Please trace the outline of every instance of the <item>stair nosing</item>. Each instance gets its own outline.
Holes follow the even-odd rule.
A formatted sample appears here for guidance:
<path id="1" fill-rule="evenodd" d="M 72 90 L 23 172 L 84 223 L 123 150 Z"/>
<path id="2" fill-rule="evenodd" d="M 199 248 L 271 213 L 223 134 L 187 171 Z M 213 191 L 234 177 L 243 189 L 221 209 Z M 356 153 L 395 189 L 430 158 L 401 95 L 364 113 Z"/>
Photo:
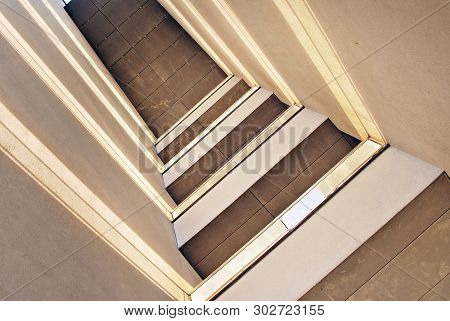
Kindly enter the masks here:
<path id="1" fill-rule="evenodd" d="M 199 143 L 211 132 L 227 118 L 247 100 L 255 93 L 261 88 L 256 86 L 251 88 L 234 103 L 222 114 L 216 119 L 208 126 L 188 144 L 167 162 L 164 166 L 163 174 L 166 172 L 182 158 L 186 154 Z"/>
<path id="2" fill-rule="evenodd" d="M 324 175 L 312 186 L 279 215 L 268 225 L 218 268 L 199 285 L 194 290 L 190 297 L 195 300 L 206 300 L 211 299 L 220 294 L 226 286 L 233 282 L 238 276 L 248 269 L 261 257 L 270 250 L 277 246 L 283 238 L 291 233 L 303 222 L 321 205 L 329 199 L 341 187 L 356 174 L 379 153 L 383 150 L 383 146 L 369 139 L 360 144 L 348 154 L 337 164 Z M 291 214 L 296 205 L 301 205 L 305 210 L 300 217 L 296 217 L 295 224 L 286 225 L 285 218 Z M 327 188 L 323 192 L 319 186 L 340 169 L 343 170 L 346 175 L 337 180 L 333 179 L 334 186 L 328 186 L 328 183 L 323 184 Z M 311 196 L 316 190 L 323 194 L 323 198 L 316 199 L 312 207 L 305 205 L 304 199 Z M 368 151 L 364 152 L 361 158 L 358 157 L 358 161 L 350 161 L 354 166 L 343 165 L 345 162 L 358 153 L 358 149 L 367 147 L 367 144 L 372 145 L 368 147 Z M 337 176 L 343 176 L 341 171 Z M 239 262 L 240 264 L 233 264 L 233 262 Z"/>
<path id="3" fill-rule="evenodd" d="M 264 89 L 260 89 L 254 93 L 220 123 L 202 139 L 202 145 L 196 145 L 179 159 L 176 164 L 163 173 L 164 182 L 166 187 L 169 186 L 185 173 L 190 168 L 194 165 L 223 139 L 233 131 L 243 121 L 254 112 L 271 97 L 273 93 Z"/>
<path id="4" fill-rule="evenodd" d="M 156 140 L 155 145 L 157 152 L 159 153 L 181 134 L 183 131 L 178 132 L 173 135 L 169 135 L 174 132 L 178 126 L 179 126 L 184 122 L 194 113 L 212 98 L 217 93 L 224 87 L 231 82 L 236 83 L 236 84 L 240 81 L 239 77 L 233 75 L 229 75 L 206 95 L 197 103 L 184 115 L 164 133 Z M 211 107 L 231 89 L 234 85 L 226 91 L 213 102 L 204 112 L 205 112 Z M 192 120 L 195 121 L 196 119 Z M 234 79 L 234 81 L 231 80 Z"/>
<path id="5" fill-rule="evenodd" d="M 288 108 L 266 127 L 255 137 L 251 140 L 232 157 L 211 175 L 207 180 L 202 183 L 182 202 L 176 207 L 172 213 L 174 221 L 184 213 L 188 209 L 206 194 L 212 188 L 217 184 L 250 155 L 269 139 L 274 134 L 279 130 L 298 112 L 303 108 L 296 105 L 293 105 Z"/>
<path id="6" fill-rule="evenodd" d="M 222 184 L 217 184 L 212 188 L 206 194 L 183 213 L 174 223 L 178 246 L 182 246 L 217 216 L 249 188 L 260 178 L 272 168 L 299 144 L 312 134 L 321 124 L 325 122 L 328 118 L 323 115 L 306 108 L 304 108 L 287 122 L 283 127 L 262 144 L 258 148 L 258 149 L 237 166 L 234 170 L 221 181 Z M 292 140 L 296 144 L 281 144 L 276 140 L 281 138 L 289 131 Z M 274 154 L 270 151 L 271 158 L 264 157 L 261 160 L 262 155 L 266 155 L 271 148 L 277 148 L 278 152 Z M 248 166 L 258 166 L 258 172 L 248 171 Z M 235 188 L 227 189 L 228 184 L 234 184 Z"/>

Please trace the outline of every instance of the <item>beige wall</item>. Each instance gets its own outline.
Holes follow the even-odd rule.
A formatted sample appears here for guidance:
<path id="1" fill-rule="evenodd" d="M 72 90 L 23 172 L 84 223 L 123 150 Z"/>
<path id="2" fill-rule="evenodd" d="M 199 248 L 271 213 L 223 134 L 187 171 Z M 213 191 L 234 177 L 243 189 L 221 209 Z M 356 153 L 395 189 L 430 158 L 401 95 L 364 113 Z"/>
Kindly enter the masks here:
<path id="1" fill-rule="evenodd" d="M 135 269 L 111 248 L 78 220 L 3 153 L 0 153 L 1 190 L 0 195 L 0 272 L 0 299 L 13 300 L 166 300 L 170 299 L 167 295 Z"/>
<path id="2" fill-rule="evenodd" d="M 163 278 L 172 285 L 170 290 L 165 289 L 173 298 L 180 298 L 201 280 L 178 250 L 172 224 L 161 207 L 160 197 L 166 204 L 173 202 L 165 191 L 160 173 L 155 169 L 155 165 L 147 159 L 147 171 L 142 167 L 141 160 L 146 158 L 139 149 L 137 144 L 107 109 L 105 103 L 68 60 L 51 40 L 51 35 L 43 31 L 36 21 L 19 1 L 2 1 L 0 3 L 1 22 L 0 45 L 0 94 L 1 146 L 3 153 L 25 158 L 17 161 L 34 179 L 56 197 L 98 234 L 109 232 L 106 238 L 113 248 L 130 249 L 134 254 L 122 253 L 147 276 L 143 289 L 155 288 L 149 278 L 158 282 Z M 32 6 L 52 29 L 58 39 L 72 54 L 127 126 L 139 135 L 139 125 L 121 103 L 76 45 L 67 35 L 49 9 L 55 10 L 98 63 L 98 59 L 74 26 L 58 1 L 50 1 L 51 7 L 45 7 L 45 1 L 31 1 Z M 142 282 L 131 264 L 127 266 L 132 272 L 124 272 L 126 261 L 115 257 L 114 251 L 97 239 L 97 249 L 88 255 L 94 255 L 102 248 L 108 248 L 105 258 L 112 263 L 104 267 L 106 276 L 111 276 L 111 280 L 99 278 L 99 283 L 92 282 L 89 287 L 103 286 L 103 282 L 115 281 L 120 274 L 130 274 L 131 283 Z M 45 219 L 49 227 L 62 233 L 68 229 L 86 229 L 79 221 L 72 219 L 70 224 L 61 224 L 57 221 L 60 210 Z M 75 100 L 97 124 L 103 135 L 86 125 L 86 119 L 74 112 L 76 105 Z M 17 201 L 33 201 L 28 208 L 35 208 L 37 212 L 42 211 L 43 201 L 38 198 L 27 199 L 32 193 L 24 189 Z M 24 241 L 31 244 L 36 243 L 38 253 L 45 250 L 46 244 L 39 244 L 40 233 L 24 232 Z M 73 265 L 66 268 L 75 271 L 72 279 L 66 281 L 75 283 L 83 266 L 83 261 L 70 260 Z M 137 171 L 156 194 L 152 195 L 129 173 L 130 168 Z M 10 241 L 1 244 L 10 244 L 0 261 L 5 261 L 9 251 L 20 253 L 24 250 Z M 19 214 L 24 216 L 23 220 L 33 222 L 33 212 L 26 211 Z M 61 257 L 50 250 L 46 255 L 56 262 Z M 28 156 L 18 152 L 21 143 L 28 148 Z M 14 206 L 8 211 L 2 211 L 0 216 L 13 216 Z M 7 139 L 12 133 L 18 141 L 12 145 Z M 127 158 L 122 162 L 117 161 L 117 153 L 122 153 Z M 108 146 L 103 138 L 111 140 L 116 146 Z M 43 289 L 52 282 L 51 277 L 42 285 Z M 164 294 L 158 294 L 159 290 L 154 293 L 154 298 L 162 298 Z M 36 169 L 43 164 L 47 165 L 45 171 Z M 30 60 L 34 55 L 44 63 Z M 10 32 L 13 28 L 16 33 L 13 38 Z M 22 45 L 28 45 L 30 49 L 23 50 Z M 14 37 L 21 40 L 12 44 Z M 92 265 L 101 264 L 96 259 Z M 107 227 L 98 231 L 97 226 Z M 8 229 L 8 225 L 2 224 L 2 228 Z M 49 76 L 51 73 L 59 83 Z M 10 186 L 19 190 L 21 186 Z M 145 142 L 149 149 L 154 147 Z M 28 267 L 23 265 L 24 274 Z M 61 187 L 68 188 L 67 193 Z"/>
<path id="3" fill-rule="evenodd" d="M 414 0 L 402 1 L 310 0 L 221 0 L 203 1 L 159 0 L 167 8 L 167 2 L 179 9 L 191 21 L 196 33 L 205 34 L 205 40 L 223 60 L 235 74 L 245 77 L 246 71 L 253 77 L 256 83 L 275 92 L 280 99 L 287 103 L 298 102 L 329 117 L 342 130 L 356 137 L 363 138 L 369 136 L 378 140 L 384 139 L 391 144 L 445 169 L 449 169 L 449 130 L 447 125 L 449 118 L 449 36 L 448 7 L 433 15 L 391 43 L 390 41 L 442 5 L 445 1 L 424 1 Z M 231 51 L 245 70 L 230 59 L 226 49 Z M 208 28 L 212 29 L 218 37 L 211 37 Z"/>
<path id="4" fill-rule="evenodd" d="M 222 59 L 233 73 L 242 77 L 251 84 L 246 75 L 246 71 L 250 74 L 255 83 L 274 92 L 282 101 L 288 104 L 302 104 L 314 110 L 327 115 L 335 122 L 340 129 L 360 138 L 365 138 L 367 135 L 358 120 L 352 121 L 350 116 L 344 112 L 332 91 L 326 86 L 327 82 L 318 71 L 300 42 L 273 1 L 269 0 L 249 0 L 245 1 L 221 0 L 208 1 L 196 0 L 185 1 L 177 0 L 160 0 L 161 4 L 177 19 L 177 15 L 171 10 L 171 6 L 176 7 L 183 16 L 191 21 L 194 30 L 187 29 L 188 32 L 197 33 L 204 35 L 204 39 L 214 50 L 216 55 Z M 228 57 L 227 50 L 231 51 L 238 62 Z M 212 37 L 208 29 L 212 29 L 218 37 Z M 239 64 L 245 67 L 245 71 L 239 68 Z"/>
<path id="5" fill-rule="evenodd" d="M 389 143 L 449 171 L 450 167 L 450 75 L 450 6 L 446 0 L 432 0 L 428 1 L 412 0 L 403 1 L 389 0 L 384 1 L 320 0 L 311 0 L 310 4 L 345 65 L 373 115 Z"/>

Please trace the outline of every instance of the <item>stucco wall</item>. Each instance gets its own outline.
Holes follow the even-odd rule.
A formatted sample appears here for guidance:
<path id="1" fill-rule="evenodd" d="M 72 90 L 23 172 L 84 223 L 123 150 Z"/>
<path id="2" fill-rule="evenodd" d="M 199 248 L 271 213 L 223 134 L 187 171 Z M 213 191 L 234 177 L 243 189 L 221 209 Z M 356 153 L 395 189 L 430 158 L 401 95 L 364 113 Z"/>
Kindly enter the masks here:
<path id="1" fill-rule="evenodd" d="M 2 115 L 2 123 L 12 120 L 21 124 L 66 167 L 63 172 L 77 177 L 82 182 L 77 184 L 60 177 L 69 188 L 82 197 L 79 187 L 90 191 L 93 195 L 83 201 L 94 209 L 100 204 L 111 211 L 122 225 L 130 229 L 135 238 L 131 242 L 138 242 L 145 249 L 148 245 L 173 272 L 162 271 L 180 277 L 190 286 L 194 286 L 201 280 L 178 250 L 172 224 L 154 198 L 159 197 L 167 204 L 173 203 L 164 188 L 161 175 L 148 160 L 143 168 L 142 160 L 146 158 L 136 143 L 106 108 L 105 104 L 74 68 L 51 40 L 52 36 L 43 30 L 19 1 L 2 1 L 0 7 L 3 25 L 10 24 L 16 31 L 22 42 L 30 46 L 36 56 L 44 62 L 46 66 L 39 66 L 55 76 L 70 94 L 62 95 L 57 84 L 43 78 L 43 73 L 36 71 L 37 67 L 26 60 L 18 51 L 19 44 L 11 45 L 11 39 L 0 34 L 0 99 Z M 60 42 L 69 50 L 86 73 L 94 82 L 131 131 L 137 134 L 152 152 L 154 147 L 145 141 L 136 122 L 87 60 L 85 53 L 80 52 L 43 1 L 29 1 L 32 6 L 52 29 Z M 121 259 L 105 244 L 96 246 L 108 248 L 103 255 L 111 264 L 105 265 L 103 273 L 111 273 L 111 279 L 100 277 L 86 286 L 94 288 L 114 286 L 105 283 L 118 281 L 118 289 L 125 285 L 115 277 L 129 275 L 131 282 L 144 282 L 132 265 Z M 104 133 L 116 146 L 107 148 L 73 111 L 73 107 L 64 98 L 71 95 L 99 126 Z M 50 5 L 64 21 L 92 58 L 99 63 L 95 55 L 65 12 L 59 1 L 50 1 Z M 125 155 L 128 166 L 137 169 L 156 194 L 152 198 L 115 158 L 114 150 Z M 68 224 L 53 223 L 63 211 L 57 211 L 45 219 L 50 227 L 63 233 L 68 229 L 82 229 L 82 223 L 74 219 Z M 24 189 L 24 193 L 17 196 L 17 201 L 31 202 L 29 207 L 39 212 L 43 211 L 43 200 Z M 11 251 L 20 253 L 23 249 L 10 239 L 2 243 L 0 262 L 4 262 Z M 27 233 L 24 229 L 23 236 L 28 243 L 36 243 L 37 248 L 31 251 L 38 253 L 47 249 L 39 247 L 39 233 Z M 72 261 L 72 266 L 68 267 L 76 272 L 70 282 L 75 283 L 83 266 L 79 261 Z M 34 222 L 33 211 L 21 212 L 19 208 L 17 215 L 22 215 L 24 221 Z M 156 289 L 154 294 L 145 293 L 150 297 L 161 298 L 165 296 L 153 285 L 143 285 L 143 288 Z M 9 211 L 1 211 L 1 217 L 15 215 L 13 206 Z M 58 261 L 60 255 L 49 251 L 50 261 Z M 27 265 L 17 267 L 19 274 L 28 269 Z M 12 227 L 10 237 L 20 233 Z M 23 140 L 27 137 L 17 133 L 18 139 Z M 11 188 L 19 188 L 10 179 Z M 132 272 L 124 272 L 126 263 Z M 8 224 L 2 224 L 2 228 L 9 229 Z M 51 277 L 45 286 L 52 282 Z M 76 213 L 82 216 L 87 213 Z M 67 243 L 72 241 L 68 236 Z M 8 245 L 4 252 L 4 244 Z M 8 192 L 2 188 L 2 193 Z M 151 284 L 149 279 L 144 281 Z"/>
<path id="2" fill-rule="evenodd" d="M 332 58 L 348 71 L 364 111 L 358 115 L 371 135 L 379 129 L 388 143 L 447 170 L 450 166 L 449 147 L 450 92 L 447 87 L 450 82 L 449 33 L 449 6 L 441 8 L 446 1 L 442 0 L 425 1 L 415 0 L 401 1 L 311 0 L 306 2 L 298 0 L 223 0 L 203 1 L 159 0 L 164 6 L 170 3 L 177 8 L 189 19 L 197 22 L 193 25 L 197 33 L 205 34 L 205 40 L 228 65 L 232 72 L 245 78 L 245 71 L 249 72 L 257 84 L 275 92 L 285 102 L 300 102 L 307 107 L 326 115 L 343 131 L 356 137 L 365 138 L 351 113 L 346 112 L 333 90 L 342 79 L 339 73 L 332 72 L 335 80 L 329 81 L 318 68 L 316 62 L 328 59 L 321 54 L 327 52 L 314 38 L 310 23 L 300 11 L 295 12 L 299 21 L 289 21 L 280 8 L 308 7 L 317 20 L 337 55 Z M 312 55 L 303 45 L 311 40 L 319 53 Z M 229 59 L 226 48 L 232 51 L 245 70 Z M 299 29 L 302 23 L 310 38 L 302 42 Z M 212 29 L 219 37 L 211 37 L 208 28 Z M 370 115 L 367 123 L 364 115 Z M 333 66 L 323 66 L 332 70 Z M 349 92 L 344 89 L 344 97 Z M 241 34 L 235 30 L 244 30 Z"/>
<path id="3" fill-rule="evenodd" d="M 449 171 L 450 167 L 450 89 L 450 19 L 450 6 L 447 0 L 422 1 L 418 0 L 397 1 L 393 0 L 380 1 L 324 0 L 310 0 L 309 3 L 336 49 L 373 115 L 389 143 L 399 148 Z"/>
<path id="4" fill-rule="evenodd" d="M 0 195 L 0 271 L 0 299 L 13 300 L 169 300 L 168 296 L 136 270 L 117 253 L 78 220 L 22 170 L 2 153 L 0 153 L 1 190 Z"/>

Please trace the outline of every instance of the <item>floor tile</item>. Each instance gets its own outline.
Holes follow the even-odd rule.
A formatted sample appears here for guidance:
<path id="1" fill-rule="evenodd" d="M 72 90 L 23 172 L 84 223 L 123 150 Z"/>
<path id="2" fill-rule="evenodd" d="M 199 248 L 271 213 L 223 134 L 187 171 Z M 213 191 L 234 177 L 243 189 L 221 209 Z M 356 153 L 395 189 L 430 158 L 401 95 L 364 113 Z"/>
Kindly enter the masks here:
<path id="1" fill-rule="evenodd" d="M 189 110 L 193 107 L 208 94 L 228 76 L 218 67 L 215 67 L 203 78 L 182 97 L 181 100 Z"/>
<path id="2" fill-rule="evenodd" d="M 120 34 L 120 33 L 116 30 L 103 41 L 97 48 L 98 53 L 103 62 L 107 66 L 105 67 L 110 67 L 126 53 L 132 48 Z"/>
<path id="3" fill-rule="evenodd" d="M 163 113 L 167 111 L 177 102 L 177 98 L 165 84 L 163 84 L 151 95 L 143 102 L 139 105 L 137 109 L 140 114 L 146 123 L 150 124 L 158 119 Z"/>
<path id="4" fill-rule="evenodd" d="M 450 274 L 446 274 L 448 275 L 440 281 L 432 290 L 439 295 L 447 300 L 449 300 L 450 302 Z"/>
<path id="5" fill-rule="evenodd" d="M 225 155 L 227 159 L 231 157 L 240 149 L 248 143 L 281 114 L 285 110 L 287 106 L 281 102 L 273 95 L 264 103 L 255 110 L 224 138 L 215 146 Z"/>
<path id="6" fill-rule="evenodd" d="M 429 292 L 425 294 L 421 299 L 420 297 L 420 301 L 446 301 L 446 299 L 436 293 L 432 290 L 429 291 Z"/>
<path id="7" fill-rule="evenodd" d="M 215 147 L 214 147 L 201 158 L 191 167 L 169 186 L 168 186 L 167 190 L 177 204 L 179 204 L 189 196 L 198 187 L 216 171 L 221 165 L 225 163 L 225 158 L 219 150 Z"/>
<path id="8" fill-rule="evenodd" d="M 242 122 L 213 148 L 200 159 L 171 185 L 168 189 L 170 195 L 174 198 L 175 202 L 180 203 L 198 187 L 236 152 L 254 137 L 272 120 L 276 118 L 285 108 L 284 104 L 276 108 L 272 105 L 266 105 L 258 108 Z"/>
<path id="9" fill-rule="evenodd" d="M 205 127 L 209 126 L 212 123 L 226 111 L 230 107 L 242 96 L 251 88 L 242 80 L 238 83 L 231 89 L 222 97 L 207 111 L 203 115 L 198 118 L 198 121 Z"/>
<path id="10" fill-rule="evenodd" d="M 200 51 L 200 47 L 186 34 L 181 37 L 170 47 L 164 52 L 156 59 L 155 59 L 151 65 L 157 74 L 165 81 L 169 78 L 186 63 L 196 54 Z"/>
<path id="11" fill-rule="evenodd" d="M 298 301 L 332 301 L 332 300 L 321 288 L 316 285 L 299 299 Z"/>
<path id="12" fill-rule="evenodd" d="M 323 279 L 316 286 L 326 293 L 327 296 L 336 301 L 342 301 L 347 299 L 389 262 L 363 244 L 353 253 Z"/>
<path id="13" fill-rule="evenodd" d="M 157 137 L 158 137 L 165 133 L 169 129 L 182 117 L 186 114 L 188 110 L 185 107 L 180 101 L 177 101 L 165 112 L 156 120 L 149 125 L 150 128 Z M 162 156 L 166 159 L 169 158 L 171 154 L 167 150 L 163 155 L 166 155 L 167 152 L 167 156 Z"/>
<path id="14" fill-rule="evenodd" d="M 215 62 L 203 51 L 201 51 L 196 55 L 187 63 L 181 68 L 171 77 L 166 81 L 167 86 L 173 90 L 176 95 L 180 98 L 199 81 L 216 66 Z"/>
<path id="15" fill-rule="evenodd" d="M 145 102 L 146 97 L 145 95 L 137 91 L 132 87 L 130 85 L 121 83 L 120 80 L 116 79 L 127 97 L 135 107 L 139 106 L 144 100 Z"/>
<path id="16" fill-rule="evenodd" d="M 395 300 L 396 301 L 400 300 L 402 301 L 417 300 L 430 290 L 421 283 L 416 280 L 395 266 L 390 263 L 379 272 L 354 294 L 348 299 L 355 301 L 364 301 L 371 300 L 376 301 L 380 300 L 391 301 Z"/>
<path id="17" fill-rule="evenodd" d="M 137 92 L 145 97 L 147 97 L 153 93 L 159 86 L 163 84 L 163 80 L 158 76 L 150 66 L 147 66 L 140 74 L 129 83 L 129 86 L 133 88 Z"/>
<path id="18" fill-rule="evenodd" d="M 99 10 L 95 15 L 90 18 L 80 29 L 82 33 L 91 45 L 94 47 L 98 45 L 112 33 L 116 29 Z"/>
<path id="19" fill-rule="evenodd" d="M 210 223 L 185 244 L 180 249 L 183 254 L 193 266 L 197 265 L 201 260 L 238 229 L 243 224 L 259 210 L 262 206 L 252 194 L 248 191 L 243 194 Z"/>
<path id="20" fill-rule="evenodd" d="M 134 49 L 132 49 L 116 62 L 111 68 L 111 72 L 115 79 L 119 79 L 121 82 L 128 83 L 147 67 L 147 63 L 138 55 Z"/>
<path id="21" fill-rule="evenodd" d="M 264 205 L 272 215 L 277 216 L 281 214 L 285 209 L 297 199 L 312 186 L 347 154 L 351 151 L 351 148 L 345 139 L 342 138 L 308 167 L 288 185 L 267 203 Z"/>
<path id="22" fill-rule="evenodd" d="M 175 41 L 181 37 L 183 33 L 183 29 L 179 26 L 173 18 L 168 17 L 162 22 L 151 32 L 136 45 L 135 48 L 139 55 L 149 63 L 151 63 L 160 55 L 172 45 Z"/>
<path id="23" fill-rule="evenodd" d="M 99 8 L 100 9 L 110 1 L 108 0 L 91 0 L 95 6 Z"/>
<path id="24" fill-rule="evenodd" d="M 78 27 L 82 25 L 99 10 L 90 0 L 78 0 L 76 1 L 72 1 L 68 3 L 65 7 L 65 9 L 69 15 Z"/>
<path id="25" fill-rule="evenodd" d="M 186 129 L 174 140 L 166 147 L 159 153 L 161 160 L 166 163 L 175 156 L 185 147 L 201 133 L 205 129 L 197 120 Z M 171 126 L 166 127 L 167 129 Z"/>
<path id="26" fill-rule="evenodd" d="M 119 28 L 119 31 L 123 36 L 130 44 L 134 46 L 158 25 L 164 20 L 167 15 L 167 13 L 161 6 L 157 1 L 150 1 L 146 3 L 123 23 Z"/>
<path id="27" fill-rule="evenodd" d="M 256 212 L 253 216 L 216 248 L 201 261 L 194 268 L 201 277 L 205 278 L 214 271 L 234 254 L 270 223 L 274 218 L 263 208 Z"/>
<path id="28" fill-rule="evenodd" d="M 384 255 L 386 258 L 391 259 L 401 251 L 442 215 L 450 206 L 450 200 L 448 196 L 450 193 L 450 182 L 448 178 L 444 173 L 392 219 L 379 231 L 367 241 L 368 245 Z"/>
<path id="29" fill-rule="evenodd" d="M 340 133 L 330 121 L 326 121 L 321 125 L 300 144 L 297 146 L 261 179 L 250 188 L 254 194 L 263 205 L 268 202 L 317 159 L 342 137 Z"/>
<path id="30" fill-rule="evenodd" d="M 435 223 L 413 242 L 402 252 L 394 258 L 393 262 L 405 270 L 415 278 L 426 284 L 430 287 L 434 286 L 450 273 L 450 211 L 446 211 L 448 212 L 442 216 Z"/>
<path id="31" fill-rule="evenodd" d="M 102 11 L 109 20 L 117 27 L 118 27 L 130 16 L 144 4 L 148 0 L 129 0 L 125 1 L 121 0 L 110 0 L 102 9 Z"/>

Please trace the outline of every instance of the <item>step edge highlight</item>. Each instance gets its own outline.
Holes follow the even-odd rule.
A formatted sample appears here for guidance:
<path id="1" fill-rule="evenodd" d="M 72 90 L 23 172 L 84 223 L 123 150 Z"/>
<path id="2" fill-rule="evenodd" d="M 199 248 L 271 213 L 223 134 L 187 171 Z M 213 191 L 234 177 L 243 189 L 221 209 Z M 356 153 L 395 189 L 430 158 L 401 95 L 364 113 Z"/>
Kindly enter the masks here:
<path id="1" fill-rule="evenodd" d="M 179 159 L 176 163 L 163 173 L 163 177 L 166 188 L 186 172 L 191 167 L 223 139 L 229 134 L 243 121 L 273 95 L 273 93 L 261 88 L 245 101 L 201 140 L 202 144 L 197 144 Z M 225 130 L 221 130 L 221 128 L 225 128 Z"/>
<path id="2" fill-rule="evenodd" d="M 189 152 L 192 148 L 203 140 L 203 138 L 207 136 L 216 127 L 237 109 L 242 104 L 251 97 L 254 93 L 258 91 L 260 87 L 253 87 L 243 95 L 234 103 L 221 115 L 212 123 L 207 127 L 198 135 L 187 145 L 167 162 L 164 166 L 163 173 L 167 171 L 171 167 L 184 155 Z"/>
<path id="3" fill-rule="evenodd" d="M 355 175 L 383 149 L 383 146 L 371 140 L 367 140 L 360 144 L 321 178 L 278 216 L 267 226 L 224 263 L 212 274 L 196 287 L 191 295 L 191 300 L 210 300 L 217 296 L 268 251 L 276 246 L 280 240 L 293 231 L 302 223 L 320 206 L 325 202 L 345 184 L 349 180 Z M 299 204 L 301 209 L 299 215 L 293 215 L 298 208 Z M 334 183 L 330 187 L 328 180 Z M 323 197 L 317 198 L 318 193 Z M 244 260 L 239 262 L 241 256 Z M 259 251 L 252 250 L 260 248 Z M 351 158 L 358 158 L 355 160 Z"/>
<path id="4" fill-rule="evenodd" d="M 248 143 L 230 159 L 224 164 L 211 176 L 197 188 L 194 191 L 191 195 L 176 207 L 172 213 L 174 220 L 181 216 L 185 211 L 202 197 L 234 169 L 263 144 L 274 134 L 279 130 L 298 112 L 303 108 L 293 104 L 280 115 L 268 126 Z"/>
<path id="5" fill-rule="evenodd" d="M 220 92 L 227 84 L 234 83 L 234 84 L 230 89 L 241 80 L 239 77 L 233 75 L 229 75 L 198 102 L 184 115 L 174 124 L 156 140 L 155 145 L 158 153 L 162 150 L 169 144 L 177 137 L 182 133 L 182 131 L 176 134 L 176 136 L 170 135 L 178 126 L 184 122 L 203 106 L 203 105 L 209 101 L 209 99 L 213 99 L 213 101 L 209 107 L 203 112 L 205 112 L 219 100 L 229 89 L 222 94 L 223 95 L 218 96 L 216 101 L 214 96 Z"/>

